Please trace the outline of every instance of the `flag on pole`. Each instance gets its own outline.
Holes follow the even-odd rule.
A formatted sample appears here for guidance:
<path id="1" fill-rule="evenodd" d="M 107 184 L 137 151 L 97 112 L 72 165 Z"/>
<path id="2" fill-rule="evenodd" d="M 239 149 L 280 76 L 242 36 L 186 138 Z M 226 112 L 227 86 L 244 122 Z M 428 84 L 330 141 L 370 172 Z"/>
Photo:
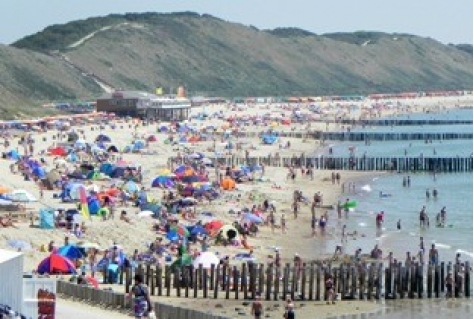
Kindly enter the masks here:
<path id="1" fill-rule="evenodd" d="M 163 88 L 161 87 L 157 88 L 156 87 L 155 94 L 158 95 L 163 95 Z"/>
<path id="2" fill-rule="evenodd" d="M 81 212 L 82 216 L 86 219 L 90 219 L 90 214 L 89 212 L 87 199 L 86 190 L 84 186 L 80 186 L 79 188 L 79 192 L 81 207 Z"/>

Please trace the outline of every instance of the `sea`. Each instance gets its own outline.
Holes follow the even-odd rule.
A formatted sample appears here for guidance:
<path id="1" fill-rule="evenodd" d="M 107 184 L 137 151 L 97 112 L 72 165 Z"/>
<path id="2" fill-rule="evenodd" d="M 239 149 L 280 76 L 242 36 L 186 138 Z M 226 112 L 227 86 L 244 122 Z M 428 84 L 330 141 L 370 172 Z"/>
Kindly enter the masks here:
<path id="1" fill-rule="evenodd" d="M 358 201 L 357 207 L 349 213 L 349 218 L 338 223 L 346 225 L 349 233 L 355 231 L 364 236 L 356 241 L 349 240 L 345 248 L 347 254 L 354 253 L 357 248 L 362 248 L 366 254 L 377 244 L 381 247 L 385 255 L 392 251 L 396 258 L 403 261 L 408 250 L 414 256 L 418 253 L 420 237 L 423 237 L 426 250 L 433 242 L 439 250 L 440 260 L 453 261 L 456 253 L 460 253 L 463 260 L 473 261 L 473 173 L 430 173 L 394 172 L 356 181 L 356 192 L 346 190 L 340 199 L 343 203 L 347 198 Z M 455 156 L 467 157 L 472 155 L 474 142 L 470 139 L 427 141 L 421 140 L 399 141 L 371 141 L 369 146 L 362 142 L 336 142 L 318 150 L 317 155 L 329 156 L 329 148 L 332 148 L 333 156 L 350 156 L 352 151 L 356 156 L 411 156 Z M 472 132 L 472 125 L 454 125 L 391 126 L 355 127 L 350 130 L 354 132 L 450 132 Z M 402 119 L 473 119 L 473 109 L 452 109 L 441 113 L 401 115 L 396 117 Z M 419 228 L 419 212 L 425 205 L 430 221 L 430 228 Z M 445 206 L 447 213 L 446 225 L 443 229 L 436 226 L 436 215 Z M 376 228 L 375 219 L 377 212 L 384 212 L 384 224 L 381 231 Z M 403 186 L 403 179 L 410 177 L 410 186 Z M 433 189 L 437 189 L 438 197 L 432 197 Z M 398 220 L 401 220 L 401 231 L 396 228 Z M 427 190 L 430 194 L 429 199 L 426 195 Z M 334 246 L 327 249 L 332 250 Z"/>
<path id="2" fill-rule="evenodd" d="M 356 241 L 349 238 L 344 248 L 346 253 L 353 254 L 360 247 L 367 255 L 376 244 L 382 249 L 384 258 L 392 251 L 395 258 L 403 262 L 408 251 L 415 257 L 419 251 L 420 236 L 427 251 L 433 243 L 438 250 L 440 261 L 454 261 L 456 253 L 461 253 L 461 260 L 473 262 L 473 173 L 428 173 L 396 172 L 381 174 L 356 181 L 355 191 L 345 190 L 340 199 L 343 203 L 347 198 L 358 201 L 356 208 L 349 212 L 349 219 L 338 220 L 330 217 L 328 226 L 338 230 L 343 225 L 347 226 L 348 234 L 357 230 L 358 236 Z M 466 157 L 473 155 L 473 142 L 470 138 L 461 140 L 427 141 L 372 141 L 369 146 L 362 142 L 336 142 L 318 150 L 315 156 L 321 155 L 328 156 L 330 147 L 335 157 L 350 156 L 352 150 L 356 156 L 406 156 L 455 156 Z M 454 125 L 397 126 L 389 127 L 355 127 L 350 131 L 371 132 L 473 132 L 473 125 Z M 438 113 L 401 115 L 397 118 L 423 119 L 473 119 L 473 108 L 451 110 Z M 396 311 L 390 315 L 386 312 L 377 314 L 376 318 L 400 318 L 408 315 L 420 315 L 414 306 L 414 311 L 410 314 L 406 308 L 402 314 Z M 421 228 L 419 224 L 419 212 L 425 205 L 430 222 L 430 228 Z M 445 206 L 447 215 L 445 228 L 436 227 L 436 214 Z M 340 237 L 330 240 L 324 247 L 327 253 L 333 253 L 335 246 L 341 242 Z M 384 212 L 384 223 L 381 230 L 377 230 L 375 220 L 377 212 Z M 458 312 L 459 318 L 466 318 L 466 307 Z M 410 187 L 403 185 L 403 179 L 410 176 Z M 423 308 L 421 315 L 437 304 Z M 472 318 L 472 299 L 468 312 Z M 397 223 L 400 219 L 402 228 L 397 231 Z M 436 198 L 431 195 L 435 188 L 438 194 Z M 456 315 L 458 310 L 450 309 Z M 342 177 L 345 171 L 340 171 Z M 430 197 L 425 196 L 429 191 Z"/>

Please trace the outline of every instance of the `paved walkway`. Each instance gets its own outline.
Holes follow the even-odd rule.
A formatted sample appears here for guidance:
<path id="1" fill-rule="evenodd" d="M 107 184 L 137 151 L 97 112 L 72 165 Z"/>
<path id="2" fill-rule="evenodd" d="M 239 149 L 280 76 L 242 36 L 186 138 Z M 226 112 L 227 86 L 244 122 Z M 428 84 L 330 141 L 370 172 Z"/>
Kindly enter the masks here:
<path id="1" fill-rule="evenodd" d="M 107 310 L 103 309 L 99 307 L 94 307 L 87 304 L 72 301 L 63 299 L 58 299 L 56 309 L 56 318 L 79 319 L 93 319 L 97 318 L 104 319 L 130 319 L 134 317 L 126 315 L 121 313 Z"/>

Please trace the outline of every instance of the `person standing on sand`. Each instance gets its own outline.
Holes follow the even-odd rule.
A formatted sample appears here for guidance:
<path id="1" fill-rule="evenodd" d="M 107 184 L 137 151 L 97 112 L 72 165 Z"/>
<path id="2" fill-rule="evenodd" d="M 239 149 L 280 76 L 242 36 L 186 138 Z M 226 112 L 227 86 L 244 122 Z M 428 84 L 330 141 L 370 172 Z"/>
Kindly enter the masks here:
<path id="1" fill-rule="evenodd" d="M 316 230 L 317 220 L 316 215 L 314 211 L 312 211 L 311 224 L 312 233 L 312 237 L 315 237 L 316 235 Z"/>
<path id="2" fill-rule="evenodd" d="M 284 213 L 283 213 L 281 217 L 281 225 L 282 233 L 286 233 L 286 217 Z"/>
<path id="3" fill-rule="evenodd" d="M 295 200 L 292 205 L 292 207 L 294 215 L 294 219 L 297 219 L 298 215 L 298 212 L 300 207 L 299 203 Z"/>
<path id="4" fill-rule="evenodd" d="M 259 295 L 258 294 L 255 298 L 254 302 L 252 303 L 251 314 L 252 315 L 254 316 L 254 319 L 258 319 L 262 318 L 263 314 L 263 306 L 261 300 L 261 296 Z"/>
<path id="5" fill-rule="evenodd" d="M 132 287 L 128 296 L 130 298 L 134 297 L 133 303 L 134 311 L 134 315 L 136 319 L 143 319 L 147 318 L 149 313 L 153 310 L 148 289 L 148 287 L 143 284 L 143 277 L 137 273 L 134 278 L 134 284 Z"/>

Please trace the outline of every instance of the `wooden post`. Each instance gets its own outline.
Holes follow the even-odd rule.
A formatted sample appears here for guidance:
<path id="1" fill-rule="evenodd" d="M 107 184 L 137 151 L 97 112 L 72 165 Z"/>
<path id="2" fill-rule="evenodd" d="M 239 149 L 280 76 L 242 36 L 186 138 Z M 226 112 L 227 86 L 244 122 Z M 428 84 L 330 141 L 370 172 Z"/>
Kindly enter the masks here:
<path id="1" fill-rule="evenodd" d="M 390 289 L 391 289 L 390 275 L 391 267 L 387 267 L 386 269 L 385 267 L 385 299 L 390 299 L 391 297 L 391 293 Z"/>
<path id="2" fill-rule="evenodd" d="M 158 296 L 162 296 L 162 290 L 163 286 L 162 281 L 162 277 L 163 269 L 161 265 L 158 265 L 157 269 L 156 280 L 156 285 L 158 289 Z"/>
<path id="3" fill-rule="evenodd" d="M 170 266 L 166 265 L 165 268 L 165 280 L 166 296 L 170 297 L 171 287 L 171 271 Z"/>
<path id="4" fill-rule="evenodd" d="M 252 262 L 249 266 L 250 283 L 249 283 L 251 295 L 252 300 L 253 299 L 255 299 L 257 292 L 256 282 L 257 274 L 257 264 L 253 263 Z"/>
<path id="5" fill-rule="evenodd" d="M 198 286 L 199 288 L 198 277 L 199 279 L 198 272 L 199 271 L 197 268 L 193 270 L 193 298 L 195 298 L 196 300 L 198 293 Z"/>
<path id="6" fill-rule="evenodd" d="M 273 300 L 276 301 L 279 299 L 280 281 L 281 270 L 280 267 L 275 267 L 275 271 L 274 286 L 275 287 L 273 295 Z"/>
<path id="7" fill-rule="evenodd" d="M 291 290 L 290 295 L 292 300 L 295 300 L 295 292 L 297 289 L 297 280 L 298 282 L 297 275 L 297 267 L 293 266 L 292 273 L 291 286 Z"/>
<path id="8" fill-rule="evenodd" d="M 214 299 L 217 299 L 218 297 L 219 287 L 220 275 L 221 269 L 221 265 L 218 265 L 216 271 L 216 279 L 214 283 Z"/>
<path id="9" fill-rule="evenodd" d="M 377 273 L 376 282 L 376 289 L 375 298 L 378 300 L 380 300 L 382 284 L 383 266 L 383 265 L 384 264 L 380 263 L 377 268 Z M 374 265 L 375 267 L 375 264 Z"/>
<path id="10" fill-rule="evenodd" d="M 264 278 L 264 264 L 259 264 L 258 275 L 259 275 L 258 280 L 258 290 L 260 294 L 262 294 L 264 290 L 265 279 Z"/>
<path id="11" fill-rule="evenodd" d="M 231 277 L 232 273 L 231 268 L 230 266 L 226 266 L 225 269 L 225 284 L 226 298 L 227 300 L 230 299 L 230 287 Z"/>
<path id="12" fill-rule="evenodd" d="M 234 266 L 232 270 L 233 280 L 233 287 L 235 294 L 235 299 L 238 300 L 239 298 L 239 271 L 237 267 L 238 266 Z"/>
<path id="13" fill-rule="evenodd" d="M 432 268 L 433 267 L 430 263 L 427 267 L 427 296 L 428 298 L 432 298 L 433 285 Z"/>
<path id="14" fill-rule="evenodd" d="M 357 289 L 357 273 L 356 269 L 354 265 L 352 265 L 350 266 L 351 278 L 351 282 L 350 297 L 351 299 L 355 299 L 355 297 Z"/>
<path id="15" fill-rule="evenodd" d="M 209 289 L 212 290 L 214 289 L 215 273 L 216 266 L 213 264 L 211 264 L 210 275 L 210 285 Z"/>
<path id="16" fill-rule="evenodd" d="M 183 267 L 183 277 L 185 292 L 185 297 L 188 298 L 189 298 L 189 290 L 191 283 L 192 285 L 191 277 L 192 279 L 191 273 L 192 275 L 192 265 L 187 265 Z"/>
<path id="17" fill-rule="evenodd" d="M 180 271 L 179 267 L 175 267 L 173 273 L 173 280 L 176 291 L 176 295 L 177 297 L 181 297 L 180 280 Z"/>
<path id="18" fill-rule="evenodd" d="M 121 266 L 119 269 L 120 269 L 119 276 L 119 284 L 122 285 L 123 285 L 124 273 L 128 267 Z"/>
<path id="19" fill-rule="evenodd" d="M 301 287 L 300 292 L 301 290 L 301 296 L 302 300 L 306 300 L 306 296 L 305 292 L 306 288 L 306 263 L 303 263 L 303 266 L 301 276 Z"/>
<path id="20" fill-rule="evenodd" d="M 423 265 L 417 263 L 416 267 L 417 275 L 417 286 L 418 298 L 423 298 L 424 286 Z"/>
<path id="21" fill-rule="evenodd" d="M 321 285 L 321 266 L 318 264 L 316 264 L 316 295 L 315 297 L 316 301 L 321 301 L 320 287 Z"/>
<path id="22" fill-rule="evenodd" d="M 290 273 L 289 264 L 286 264 L 284 269 L 283 280 L 283 295 L 284 301 L 287 297 L 288 293 L 289 275 Z"/>
<path id="23" fill-rule="evenodd" d="M 370 266 L 369 264 L 368 279 L 367 278 L 368 283 L 367 294 L 367 298 L 368 300 L 372 300 L 373 282 L 373 273 L 374 271 L 372 263 Z"/>
<path id="24" fill-rule="evenodd" d="M 453 273 L 454 279 L 454 296 L 455 298 L 459 298 L 460 296 L 460 292 L 462 284 L 462 282 L 459 273 L 459 264 L 454 264 L 454 269 Z"/>
<path id="25" fill-rule="evenodd" d="M 439 265 L 438 264 L 435 268 L 434 283 L 434 288 L 435 298 L 439 298 L 440 290 L 440 286 L 442 281 L 440 277 L 440 274 L 441 270 Z"/>
<path id="26" fill-rule="evenodd" d="M 246 300 L 248 299 L 248 295 L 247 276 L 247 264 L 245 263 L 242 264 L 241 279 L 241 286 L 244 296 L 244 300 Z"/>
<path id="27" fill-rule="evenodd" d="M 153 297 L 155 294 L 155 285 L 156 281 L 154 276 L 155 274 L 155 270 L 152 268 L 151 267 L 150 274 L 150 293 Z"/>
<path id="28" fill-rule="evenodd" d="M 266 289 L 265 300 L 269 301 L 270 300 L 271 300 L 272 285 L 273 281 L 273 265 L 271 265 L 267 267 L 266 272 Z"/>
<path id="29" fill-rule="evenodd" d="M 103 282 L 101 283 L 105 284 L 108 284 L 108 267 L 104 267 L 103 270 Z"/>
<path id="30" fill-rule="evenodd" d="M 198 269 L 198 289 L 201 290 L 203 289 L 203 270 L 204 272 L 203 265 L 201 264 L 199 264 Z"/>
<path id="31" fill-rule="evenodd" d="M 203 292 L 203 298 L 207 299 L 208 297 L 208 269 L 204 269 L 203 272 L 202 276 Z"/>
<path id="32" fill-rule="evenodd" d="M 309 287 L 308 300 L 312 301 L 313 300 L 314 288 L 314 281 L 315 277 L 314 268 L 314 263 L 311 263 L 310 266 L 309 284 Z"/>
<path id="33" fill-rule="evenodd" d="M 464 278 L 465 282 L 464 285 L 465 297 L 471 297 L 471 266 L 468 260 L 465 263 L 465 269 Z"/>
<path id="34" fill-rule="evenodd" d="M 441 292 L 444 292 L 444 287 L 445 287 L 444 283 L 445 277 L 445 264 L 446 263 L 442 262 L 440 264 L 440 282 L 441 282 L 440 286 Z"/>
<path id="35" fill-rule="evenodd" d="M 359 298 L 360 300 L 364 300 L 365 299 L 366 283 L 366 278 L 367 270 L 365 264 L 366 263 L 364 263 L 360 265 L 359 280 Z"/>
<path id="36" fill-rule="evenodd" d="M 416 268 L 414 264 L 411 264 L 410 271 L 410 287 L 409 298 L 412 299 L 416 296 L 414 296 L 416 289 Z"/>
<path id="37" fill-rule="evenodd" d="M 131 281 L 132 281 L 131 274 L 131 270 L 128 266 L 128 268 L 126 268 L 125 277 L 125 292 L 127 295 L 130 291 Z"/>
<path id="38" fill-rule="evenodd" d="M 397 299 L 397 292 L 399 288 L 400 282 L 399 277 L 400 279 L 400 269 L 397 264 L 391 264 L 391 277 L 393 278 L 392 295 L 392 299 Z"/>
<path id="39" fill-rule="evenodd" d="M 148 286 L 150 286 L 151 274 L 151 265 L 149 264 L 146 265 L 145 280 L 145 284 Z"/>

